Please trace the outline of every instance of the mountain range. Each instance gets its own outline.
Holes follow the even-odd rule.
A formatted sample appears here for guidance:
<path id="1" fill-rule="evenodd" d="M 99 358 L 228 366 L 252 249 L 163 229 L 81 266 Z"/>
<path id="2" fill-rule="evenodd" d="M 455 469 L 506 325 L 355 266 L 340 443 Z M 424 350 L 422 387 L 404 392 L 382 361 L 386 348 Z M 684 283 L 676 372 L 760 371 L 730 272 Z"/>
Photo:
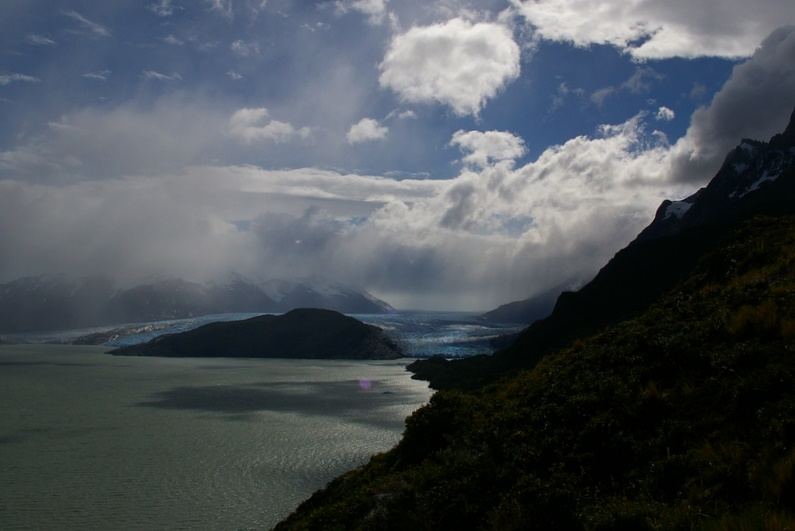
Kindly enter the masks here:
<path id="1" fill-rule="evenodd" d="M 518 336 L 512 344 L 490 356 L 477 356 L 463 360 L 447 361 L 437 358 L 418 361 L 409 366 L 417 378 L 430 380 L 432 387 L 478 387 L 506 371 L 532 367 L 546 354 L 571 342 L 624 319 L 646 308 L 690 273 L 701 258 L 721 243 L 737 222 L 759 214 L 784 215 L 795 213 L 795 112 L 785 131 L 775 136 L 768 142 L 746 139 L 728 154 L 719 171 L 707 186 L 681 201 L 663 201 L 652 222 L 626 247 L 617 253 L 591 281 L 575 292 L 563 292 L 558 298 L 550 315 L 534 322 Z"/>
<path id="2" fill-rule="evenodd" d="M 74 279 L 63 276 L 48 276 L 26 277 L 0 285 L 0 333 L 21 333 L 71 329 L 127 323 L 148 322 L 223 313 L 281 313 L 297 308 L 322 308 L 347 313 L 387 313 L 395 310 L 389 305 L 362 290 L 316 278 L 296 280 L 277 280 L 259 281 L 236 275 L 231 275 L 222 281 L 203 283 L 173 278 L 158 280 L 121 289 L 115 288 L 112 280 L 106 277 L 86 277 Z"/>

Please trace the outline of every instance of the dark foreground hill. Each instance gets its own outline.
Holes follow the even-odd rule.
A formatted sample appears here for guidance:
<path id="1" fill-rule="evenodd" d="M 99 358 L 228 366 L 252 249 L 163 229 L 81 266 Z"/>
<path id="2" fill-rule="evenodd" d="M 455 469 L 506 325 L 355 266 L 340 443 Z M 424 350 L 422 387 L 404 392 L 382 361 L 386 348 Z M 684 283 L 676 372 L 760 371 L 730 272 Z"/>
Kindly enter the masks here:
<path id="1" fill-rule="evenodd" d="M 395 359 L 401 357 L 400 349 L 381 329 L 333 311 L 313 309 L 298 309 L 279 316 L 267 315 L 239 321 L 213 323 L 185 332 L 160 336 L 146 343 L 117 349 L 109 353 L 117 355 L 183 357 L 247 357 L 270 358 L 345 359 Z"/>
<path id="2" fill-rule="evenodd" d="M 444 390 L 408 419 L 403 439 L 394 450 L 373 458 L 370 463 L 339 478 L 305 502 L 276 529 L 348 530 L 387 529 L 692 530 L 795 529 L 795 217 L 756 217 L 732 230 L 674 289 L 638 315 L 546 356 L 534 367 L 472 392 Z"/>

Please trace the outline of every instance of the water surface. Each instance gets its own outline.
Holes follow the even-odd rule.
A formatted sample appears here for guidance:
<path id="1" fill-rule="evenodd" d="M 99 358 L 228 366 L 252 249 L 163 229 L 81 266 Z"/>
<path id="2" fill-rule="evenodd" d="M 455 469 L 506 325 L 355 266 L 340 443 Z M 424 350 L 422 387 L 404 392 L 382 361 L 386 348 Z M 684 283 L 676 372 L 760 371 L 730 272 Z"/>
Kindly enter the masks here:
<path id="1" fill-rule="evenodd" d="M 430 397 L 426 383 L 411 380 L 404 369 L 406 361 L 355 362 L 304 360 L 197 359 L 115 357 L 104 354 L 105 348 L 55 345 L 0 346 L 0 529 L 268 529 L 317 489 L 336 476 L 367 461 L 372 454 L 390 449 L 400 438 L 404 418 Z"/>

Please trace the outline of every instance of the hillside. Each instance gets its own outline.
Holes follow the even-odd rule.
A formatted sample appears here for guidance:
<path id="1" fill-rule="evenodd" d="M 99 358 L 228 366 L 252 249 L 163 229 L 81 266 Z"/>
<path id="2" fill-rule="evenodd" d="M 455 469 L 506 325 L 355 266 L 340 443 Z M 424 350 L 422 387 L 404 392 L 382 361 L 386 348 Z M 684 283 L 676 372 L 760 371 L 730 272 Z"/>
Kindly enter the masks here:
<path id="1" fill-rule="evenodd" d="M 766 142 L 744 140 L 728 154 L 720 170 L 707 186 L 680 202 L 662 202 L 652 223 L 631 243 L 606 264 L 591 281 L 575 292 L 562 292 L 550 316 L 535 322 L 519 335 L 513 345 L 490 356 L 483 356 L 449 362 L 439 359 L 424 360 L 413 363 L 410 368 L 418 378 L 429 380 L 434 388 L 454 387 L 472 388 L 488 383 L 501 374 L 523 368 L 531 368 L 546 354 L 569 344 L 574 340 L 621 321 L 645 309 L 687 276 L 702 257 L 721 243 L 738 222 L 756 215 L 795 214 L 795 111 L 785 131 Z"/>
<path id="2" fill-rule="evenodd" d="M 795 250 L 795 217 L 757 217 L 732 230 L 720 246 L 707 253 L 675 289 L 638 315 L 544 358 L 533 368 L 473 392 L 439 391 L 428 405 L 409 417 L 402 441 L 393 451 L 374 457 L 368 465 L 340 477 L 310 499 L 276 529 L 559 529 L 574 530 L 641 529 L 792 529 L 795 524 Z"/>
<path id="3" fill-rule="evenodd" d="M 513 323 L 518 323 L 529 324 L 537 320 L 548 316 L 552 311 L 556 301 L 560 294 L 567 289 L 563 284 L 529 298 L 504 304 L 483 314 L 480 318 L 490 322 Z"/>
<path id="4" fill-rule="evenodd" d="M 239 321 L 215 322 L 184 332 L 160 336 L 146 343 L 114 349 L 110 354 L 135 356 L 197 357 L 305 358 L 310 359 L 395 359 L 401 357 L 400 348 L 379 329 L 334 311 L 314 309 L 298 309 L 279 316 L 266 315 Z"/>

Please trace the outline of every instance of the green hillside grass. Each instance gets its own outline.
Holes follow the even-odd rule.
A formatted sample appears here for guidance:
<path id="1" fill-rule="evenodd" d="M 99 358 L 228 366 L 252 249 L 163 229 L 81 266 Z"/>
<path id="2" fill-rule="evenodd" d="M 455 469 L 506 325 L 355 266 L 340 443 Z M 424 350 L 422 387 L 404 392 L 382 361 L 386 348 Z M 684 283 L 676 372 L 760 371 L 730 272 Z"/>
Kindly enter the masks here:
<path id="1" fill-rule="evenodd" d="M 795 217 L 755 218 L 736 229 L 726 243 L 706 256 L 686 281 L 641 314 L 545 357 L 536 367 L 473 392 L 440 391 L 408 420 L 403 439 L 393 451 L 374 457 L 370 463 L 339 478 L 313 496 L 276 529 L 455 529 L 628 530 L 643 529 L 766 530 L 795 529 Z"/>

